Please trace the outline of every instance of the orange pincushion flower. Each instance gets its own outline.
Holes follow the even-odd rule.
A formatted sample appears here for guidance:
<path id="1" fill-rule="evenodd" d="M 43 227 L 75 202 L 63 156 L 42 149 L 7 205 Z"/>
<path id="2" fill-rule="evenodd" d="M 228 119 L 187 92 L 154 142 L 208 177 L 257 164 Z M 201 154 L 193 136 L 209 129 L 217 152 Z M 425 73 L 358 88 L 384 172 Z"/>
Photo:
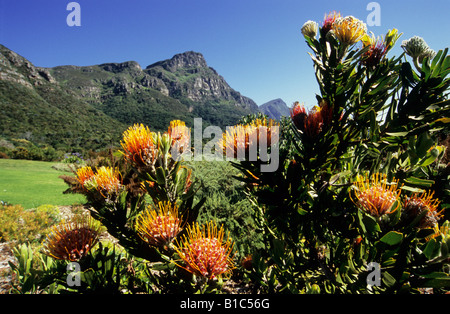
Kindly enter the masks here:
<path id="1" fill-rule="evenodd" d="M 84 167 L 80 168 L 76 171 L 76 173 L 78 182 L 84 187 L 85 183 L 91 179 L 94 175 L 94 173 L 91 167 L 87 166 Z"/>
<path id="2" fill-rule="evenodd" d="M 172 141 L 172 146 L 178 153 L 182 153 L 190 148 L 190 141 L 191 133 L 190 129 L 186 126 L 184 121 L 178 120 L 171 121 L 168 129 L 168 133 Z"/>
<path id="3" fill-rule="evenodd" d="M 234 158 L 238 158 L 238 152 L 241 152 L 246 155 L 249 150 L 250 144 L 255 145 L 256 143 L 255 136 L 256 138 L 256 133 L 253 132 L 249 133 L 249 131 L 255 131 L 252 129 L 247 128 L 243 125 L 235 125 L 237 126 L 228 127 L 226 131 L 223 135 L 223 137 L 220 141 L 220 146 L 223 150 L 227 157 Z"/>
<path id="4" fill-rule="evenodd" d="M 269 120 L 265 119 L 256 119 L 249 123 L 244 125 L 240 124 L 232 127 L 228 127 L 222 138 L 219 141 L 219 146 L 227 157 L 232 158 L 247 158 L 252 160 L 256 159 L 258 145 L 262 145 L 263 141 L 268 147 L 276 143 L 277 139 L 276 133 L 279 132 L 279 124 L 270 118 Z M 250 155 L 254 153 L 254 157 Z"/>
<path id="5" fill-rule="evenodd" d="M 154 143 L 153 132 L 150 131 L 149 128 L 141 124 L 136 124 L 126 130 L 123 135 L 123 142 L 121 142 L 122 147 L 124 151 L 125 158 L 129 160 L 139 167 L 147 166 L 152 164 L 155 158 L 155 154 L 156 149 Z"/>
<path id="6" fill-rule="evenodd" d="M 370 178 L 358 176 L 358 178 L 354 185 L 355 189 L 355 195 L 357 200 L 352 200 L 357 206 L 372 216 L 377 218 L 385 214 L 390 214 L 396 211 L 400 207 L 400 202 L 398 202 L 401 190 L 397 188 L 398 184 L 398 180 L 394 180 L 388 187 L 387 180 L 387 176 L 382 174 L 376 173 Z"/>
<path id="7" fill-rule="evenodd" d="M 105 192 L 109 194 L 117 193 L 121 186 L 120 173 L 116 170 L 110 167 L 101 166 L 103 167 L 98 168 L 96 173 L 93 178 L 96 187 L 98 191 L 102 193 Z"/>
<path id="8" fill-rule="evenodd" d="M 224 242 L 224 231 L 222 226 L 218 231 L 215 223 L 209 222 L 201 228 L 198 223 L 188 228 L 187 233 L 181 245 L 177 245 L 175 248 L 178 254 L 185 264 L 185 266 L 179 266 L 196 275 L 210 279 L 213 279 L 223 275 L 229 275 L 234 267 L 234 263 L 231 256 L 233 245 L 233 241 L 228 237 Z"/>
<path id="9" fill-rule="evenodd" d="M 82 258 L 87 255 L 91 248 L 95 246 L 99 240 L 99 236 L 101 232 L 100 224 L 90 218 L 79 218 L 69 222 L 63 222 L 57 225 L 53 226 L 51 231 L 47 236 L 43 243 L 43 253 L 56 259 L 74 261 L 78 261 Z"/>
<path id="10" fill-rule="evenodd" d="M 96 169 L 95 174 L 91 167 L 85 167 L 78 169 L 77 174 L 77 179 L 84 188 L 89 191 L 97 190 L 104 197 L 113 194 L 118 193 L 121 187 L 121 182 L 120 173 L 116 170 L 110 167 L 103 166 Z"/>
<path id="11" fill-rule="evenodd" d="M 419 223 L 419 228 L 433 228 L 438 225 L 438 220 L 443 217 L 442 212 L 444 210 L 438 211 L 438 207 L 440 202 L 438 199 L 433 199 L 434 192 L 424 192 L 419 196 L 416 194 L 414 194 L 410 197 L 408 197 L 404 205 L 405 214 L 413 218 L 418 216 L 426 210 L 428 211 Z"/>
<path id="12" fill-rule="evenodd" d="M 182 228 L 182 222 L 178 212 L 178 207 L 168 202 L 159 202 L 157 206 L 152 206 L 141 212 L 136 219 L 135 227 L 138 232 L 140 237 L 151 245 L 158 247 L 162 247 L 168 245 L 178 234 Z"/>

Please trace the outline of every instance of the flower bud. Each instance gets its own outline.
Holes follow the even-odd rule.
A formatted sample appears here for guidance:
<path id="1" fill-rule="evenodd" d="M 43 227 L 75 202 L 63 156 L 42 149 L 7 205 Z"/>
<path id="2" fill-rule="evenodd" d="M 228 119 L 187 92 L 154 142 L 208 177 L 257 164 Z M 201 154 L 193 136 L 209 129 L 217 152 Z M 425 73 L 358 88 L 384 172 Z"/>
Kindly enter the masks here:
<path id="1" fill-rule="evenodd" d="M 318 32 L 318 23 L 310 20 L 305 23 L 304 24 L 301 29 L 301 32 L 305 38 L 315 38 Z"/>

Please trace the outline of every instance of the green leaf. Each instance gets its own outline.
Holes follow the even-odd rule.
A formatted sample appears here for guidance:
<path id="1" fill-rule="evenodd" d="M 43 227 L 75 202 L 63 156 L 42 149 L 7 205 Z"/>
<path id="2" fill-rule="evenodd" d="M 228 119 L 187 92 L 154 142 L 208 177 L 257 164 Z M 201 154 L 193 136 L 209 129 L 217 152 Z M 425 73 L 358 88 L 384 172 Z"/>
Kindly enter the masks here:
<path id="1" fill-rule="evenodd" d="M 418 137 L 416 144 L 416 152 L 417 154 L 420 158 L 425 156 L 427 152 L 435 143 L 433 139 L 431 137 L 428 132 L 421 133 Z"/>
<path id="2" fill-rule="evenodd" d="M 408 134 L 407 130 L 406 132 L 386 132 L 387 135 L 396 137 L 400 137 L 407 136 Z"/>
<path id="3" fill-rule="evenodd" d="M 424 250 L 423 249 L 423 253 L 427 259 L 432 259 L 438 256 L 439 254 L 440 248 L 440 244 L 434 239 L 430 239 L 432 240 L 429 240 Z"/>
<path id="4" fill-rule="evenodd" d="M 425 156 L 422 160 L 421 159 L 418 165 L 421 167 L 425 167 L 433 163 L 433 162 L 438 158 L 430 154 L 429 156 Z"/>
<path id="5" fill-rule="evenodd" d="M 395 278 L 390 274 L 386 271 L 382 272 L 382 274 L 383 279 L 382 280 L 384 284 L 388 287 L 392 287 L 396 282 Z"/>
<path id="6" fill-rule="evenodd" d="M 163 168 L 162 167 L 158 167 L 157 169 L 156 167 L 156 180 L 158 184 L 163 186 L 165 185 L 166 175 L 166 174 Z"/>
<path id="7" fill-rule="evenodd" d="M 432 180 L 422 179 L 414 177 L 410 177 L 406 179 L 405 178 L 405 183 L 418 186 L 430 188 L 434 183 L 434 181 Z"/>
<path id="8" fill-rule="evenodd" d="M 426 274 L 420 275 L 424 278 L 429 280 L 425 280 L 422 284 L 423 287 L 431 287 L 435 288 L 442 287 L 450 287 L 450 277 L 447 273 L 441 272 L 433 272 L 429 274 Z"/>
<path id="9" fill-rule="evenodd" d="M 403 234 L 399 232 L 395 231 L 390 231 L 379 240 L 384 243 L 392 246 L 397 245 L 401 242 L 403 238 Z"/>
<path id="10" fill-rule="evenodd" d="M 363 211 L 358 211 L 358 215 L 360 222 L 361 226 L 365 232 L 369 233 L 373 233 L 381 231 L 380 227 L 375 218 L 362 212 Z"/>

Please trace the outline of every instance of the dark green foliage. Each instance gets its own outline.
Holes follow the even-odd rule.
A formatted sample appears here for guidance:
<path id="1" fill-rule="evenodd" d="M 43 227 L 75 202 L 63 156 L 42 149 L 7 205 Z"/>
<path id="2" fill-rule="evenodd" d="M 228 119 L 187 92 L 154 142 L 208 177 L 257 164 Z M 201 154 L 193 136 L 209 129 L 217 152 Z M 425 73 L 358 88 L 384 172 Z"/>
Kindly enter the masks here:
<path id="1" fill-rule="evenodd" d="M 203 222 L 214 220 L 224 225 L 224 228 L 229 231 L 235 242 L 236 254 L 236 260 L 240 261 L 247 255 L 263 247 L 262 237 L 254 220 L 254 212 L 257 208 L 246 197 L 245 188 L 243 184 L 234 177 L 240 175 L 238 171 L 227 161 L 196 161 L 187 163 L 192 170 L 194 179 L 199 181 L 200 188 L 196 195 L 197 199 L 207 198 L 199 213 L 198 221 Z"/>
<path id="2" fill-rule="evenodd" d="M 448 208 L 450 201 L 448 188 L 449 174 L 447 165 L 441 163 L 445 148 L 437 145 L 439 132 L 448 132 L 450 106 L 447 99 L 449 82 L 450 60 L 446 49 L 439 51 L 431 61 L 425 58 L 417 74 L 407 61 L 402 61 L 403 55 L 397 58 L 382 58 L 375 68 L 364 67 L 362 61 L 368 48 L 349 47 L 341 43 L 332 34 L 321 34 L 319 39 L 305 36 L 306 42 L 313 51 L 312 57 L 321 94 L 317 96 L 319 108 L 308 113 L 299 105 L 293 111 L 294 121 L 283 120 L 281 125 L 280 168 L 274 173 L 260 172 L 260 162 L 243 161 L 235 165 L 244 175 L 243 181 L 253 187 L 250 191 L 260 208 L 260 220 L 264 228 L 265 249 L 254 255 L 253 271 L 250 275 L 264 292 L 388 293 L 417 293 L 421 287 L 434 287 L 437 294 L 449 288 L 448 257 L 448 213 L 438 221 L 442 234 L 436 229 L 420 229 L 418 223 L 429 211 L 423 212 L 412 220 L 405 219 L 405 203 L 413 192 L 429 191 L 439 195 L 440 204 L 436 211 Z M 354 201 L 358 188 L 354 183 L 360 174 L 386 173 L 388 182 L 399 178 L 403 196 L 393 206 L 400 207 L 393 213 L 377 217 L 366 212 Z M 381 265 L 381 285 L 367 288 L 368 265 L 373 261 Z M 392 40 L 397 34 L 391 31 L 386 37 Z"/>

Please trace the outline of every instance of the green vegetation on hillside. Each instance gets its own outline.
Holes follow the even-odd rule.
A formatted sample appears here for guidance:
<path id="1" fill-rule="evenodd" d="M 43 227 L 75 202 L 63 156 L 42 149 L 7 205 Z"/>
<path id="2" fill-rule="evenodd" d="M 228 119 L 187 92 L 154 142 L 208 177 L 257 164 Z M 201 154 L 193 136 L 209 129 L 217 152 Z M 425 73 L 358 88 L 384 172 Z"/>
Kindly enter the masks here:
<path id="1" fill-rule="evenodd" d="M 125 127 L 111 118 L 83 102 L 59 89 L 50 86 L 40 86 L 32 89 L 16 83 L 7 81 L 0 81 L 0 111 L 1 115 L 0 136 L 8 140 L 16 138 L 26 139 L 38 144 L 44 144 L 49 145 L 58 150 L 63 150 L 67 151 L 105 148 L 111 143 L 116 141 Z"/>

